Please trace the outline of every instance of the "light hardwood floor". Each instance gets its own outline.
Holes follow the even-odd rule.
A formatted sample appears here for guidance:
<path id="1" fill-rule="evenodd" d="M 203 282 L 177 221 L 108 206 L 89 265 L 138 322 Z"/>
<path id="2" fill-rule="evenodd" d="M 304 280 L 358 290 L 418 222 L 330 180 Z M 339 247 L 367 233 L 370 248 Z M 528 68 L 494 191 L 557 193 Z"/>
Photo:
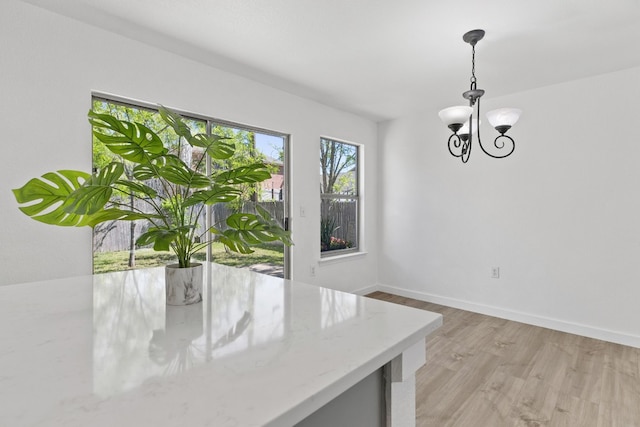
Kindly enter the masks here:
<path id="1" fill-rule="evenodd" d="M 416 406 L 417 426 L 456 426 L 491 427 L 514 426 L 629 427 L 640 426 L 640 349 L 615 344 L 424 302 L 378 292 L 367 296 L 443 314 L 445 324 L 427 340 L 427 364 L 418 371 L 416 379 Z"/>

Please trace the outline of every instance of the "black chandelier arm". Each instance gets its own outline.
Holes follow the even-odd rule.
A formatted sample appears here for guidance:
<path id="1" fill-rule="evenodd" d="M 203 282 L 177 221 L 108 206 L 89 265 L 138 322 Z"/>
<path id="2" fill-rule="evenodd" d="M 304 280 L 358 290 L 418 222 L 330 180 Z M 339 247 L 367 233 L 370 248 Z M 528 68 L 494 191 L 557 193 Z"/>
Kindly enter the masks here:
<path id="1" fill-rule="evenodd" d="M 500 158 L 504 158 L 512 154 L 515 148 L 515 141 L 511 137 L 506 135 L 502 133 L 495 138 L 493 144 L 498 153 L 502 153 L 502 151 L 506 149 L 505 154 L 493 154 L 489 152 L 485 149 L 483 144 L 481 140 L 479 128 L 480 104 L 480 100 L 478 97 L 477 102 L 477 111 L 476 120 L 478 132 L 477 133 L 478 144 L 484 153 L 493 158 L 499 159 Z"/>
<path id="2" fill-rule="evenodd" d="M 512 154 L 515 148 L 515 141 L 510 136 L 503 134 L 496 136 L 493 146 L 500 152 L 507 150 L 502 154 L 496 155 L 489 152 L 485 149 L 480 141 L 480 146 L 484 153 L 493 158 L 504 158 Z"/>
<path id="3" fill-rule="evenodd" d="M 462 163 L 467 163 L 469 159 L 471 150 L 471 139 L 467 140 L 469 141 L 464 142 L 462 151 L 461 156 L 460 155 Z"/>
<path id="4" fill-rule="evenodd" d="M 448 148 L 451 154 L 455 157 L 459 157 L 463 154 L 456 154 L 452 148 L 453 147 L 455 147 L 457 152 L 459 148 L 460 149 L 462 142 L 461 138 L 455 133 L 452 133 L 448 140 Z"/>
<path id="5" fill-rule="evenodd" d="M 448 148 L 451 154 L 455 157 L 460 157 L 463 163 L 467 162 L 469 158 L 471 149 L 471 140 L 464 140 L 458 135 L 455 133 L 449 137 L 448 142 Z M 455 147 L 455 152 L 453 151 Z"/>

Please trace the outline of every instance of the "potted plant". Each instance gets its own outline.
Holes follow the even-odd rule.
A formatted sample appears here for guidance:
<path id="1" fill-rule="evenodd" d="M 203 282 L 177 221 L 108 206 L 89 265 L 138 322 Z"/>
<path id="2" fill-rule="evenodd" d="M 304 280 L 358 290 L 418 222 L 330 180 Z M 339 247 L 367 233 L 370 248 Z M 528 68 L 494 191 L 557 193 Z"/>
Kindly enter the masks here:
<path id="1" fill-rule="evenodd" d="M 166 267 L 167 304 L 176 305 L 189 304 L 201 301 L 202 265 L 192 262 L 193 254 L 218 240 L 232 251 L 246 254 L 253 252 L 250 246 L 264 242 L 279 241 L 288 245 L 292 244 L 289 231 L 285 231 L 264 208 L 256 206 L 256 213 L 234 213 L 226 219 L 226 229 L 215 225 L 205 230 L 200 223 L 206 205 L 231 202 L 241 194 L 240 185 L 260 183 L 271 176 L 266 164 L 259 162 L 234 168 L 218 169 L 208 173 L 198 171 L 206 156 L 203 155 L 192 168 L 176 153 L 169 150 L 155 132 L 142 124 L 118 119 L 112 115 L 89 110 L 88 116 L 95 138 L 116 156 L 117 160 L 91 173 L 73 170 L 58 170 L 30 180 L 24 186 L 13 191 L 22 212 L 34 219 L 47 224 L 62 226 L 95 226 L 106 221 L 121 220 L 148 220 L 151 225 L 135 242 L 140 246 L 153 245 L 153 249 L 159 251 L 173 250 L 179 263 Z M 180 115 L 171 110 L 159 105 L 161 119 L 183 140 L 192 147 L 200 147 L 213 159 L 229 159 L 235 153 L 235 146 L 222 137 L 214 135 L 193 134 Z M 142 202 L 149 209 L 142 209 L 133 204 L 123 203 L 121 197 L 123 193 Z M 132 172 L 125 175 L 125 166 Z"/>

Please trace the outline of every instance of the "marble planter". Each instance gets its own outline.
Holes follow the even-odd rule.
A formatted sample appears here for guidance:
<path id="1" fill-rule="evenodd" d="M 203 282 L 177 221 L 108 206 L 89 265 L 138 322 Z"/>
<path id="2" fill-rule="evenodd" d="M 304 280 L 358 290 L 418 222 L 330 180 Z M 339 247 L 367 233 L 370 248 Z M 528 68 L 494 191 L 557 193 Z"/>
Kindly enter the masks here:
<path id="1" fill-rule="evenodd" d="M 166 304 L 170 305 L 186 305 L 198 303 L 202 301 L 203 267 L 201 263 L 192 263 L 191 267 L 183 268 L 179 268 L 178 264 L 166 265 L 165 270 Z"/>

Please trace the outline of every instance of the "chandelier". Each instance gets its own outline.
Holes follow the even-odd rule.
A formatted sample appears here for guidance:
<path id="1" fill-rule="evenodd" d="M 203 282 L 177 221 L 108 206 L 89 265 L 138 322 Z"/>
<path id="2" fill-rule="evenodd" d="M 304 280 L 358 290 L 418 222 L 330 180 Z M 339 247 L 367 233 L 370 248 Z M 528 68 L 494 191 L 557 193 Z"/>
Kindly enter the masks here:
<path id="1" fill-rule="evenodd" d="M 440 118 L 453 133 L 448 140 L 448 149 L 453 156 L 460 158 L 464 164 L 469 160 L 474 135 L 477 136 L 478 144 L 484 153 L 494 158 L 503 158 L 509 156 L 514 151 L 515 143 L 511 137 L 505 134 L 518 120 L 522 112 L 519 108 L 501 108 L 487 112 L 487 118 L 490 123 L 500 134 L 495 138 L 493 146 L 489 151 L 482 144 L 479 130 L 480 122 L 480 99 L 485 91 L 477 88 L 477 80 L 475 74 L 475 45 L 486 35 L 484 30 L 478 29 L 467 32 L 462 39 L 472 46 L 472 65 L 470 90 L 464 92 L 462 96 L 469 101 L 469 106 L 456 106 L 443 109 L 438 113 Z"/>

